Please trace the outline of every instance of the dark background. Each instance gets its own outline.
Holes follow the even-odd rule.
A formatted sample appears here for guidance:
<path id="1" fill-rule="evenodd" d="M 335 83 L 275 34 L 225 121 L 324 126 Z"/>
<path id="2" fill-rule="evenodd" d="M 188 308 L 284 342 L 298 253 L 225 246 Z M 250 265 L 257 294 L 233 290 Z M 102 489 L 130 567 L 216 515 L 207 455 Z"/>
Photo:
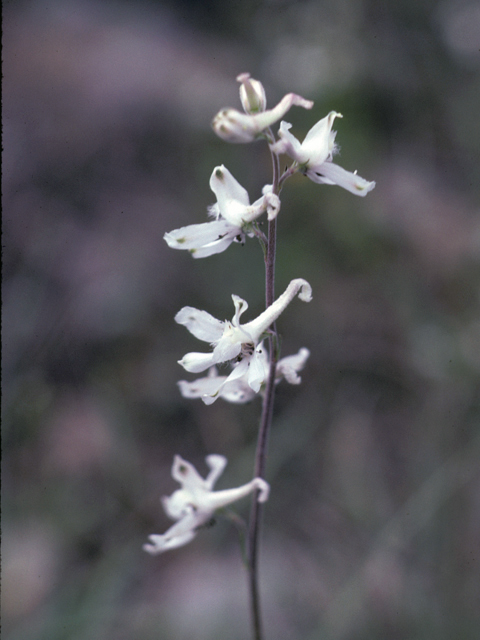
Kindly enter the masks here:
<path id="1" fill-rule="evenodd" d="M 345 115 L 335 123 L 341 153 L 336 162 L 378 185 L 365 199 L 295 176 L 284 188 L 279 224 L 277 293 L 297 276 L 310 281 L 315 299 L 308 305 L 295 300 L 279 321 L 284 356 L 307 346 L 312 353 L 300 386 L 279 385 L 267 472 L 273 491 L 265 513 L 261 563 L 262 592 L 268 640 L 472 640 L 478 637 L 480 590 L 479 374 L 480 370 L 479 262 L 480 8 L 476 1 L 395 0 L 102 2 L 5 2 L 3 32 L 3 410 L 2 615 L 5 640 L 238 640 L 249 637 L 246 578 L 234 528 L 222 519 L 188 546 L 153 559 L 140 549 L 148 534 L 162 532 L 170 525 L 157 499 L 177 488 L 169 473 L 173 455 L 178 452 L 205 473 L 204 455 L 221 452 L 230 460 L 217 488 L 238 485 L 251 479 L 260 401 L 238 407 L 219 401 L 210 407 L 181 398 L 175 381 L 190 377 L 175 361 L 203 346 L 172 320 L 182 305 L 197 306 L 222 319 L 233 316 L 232 292 L 249 301 L 248 320 L 262 311 L 264 262 L 255 241 L 201 261 L 168 249 L 162 238 L 165 231 L 206 220 L 206 207 L 215 200 L 207 184 L 214 166 L 224 163 L 255 200 L 271 177 L 270 157 L 264 144 L 229 145 L 214 136 L 209 123 L 221 106 L 240 106 L 235 75 L 247 71 L 264 82 L 270 107 L 291 90 L 316 101 L 311 113 L 294 107 L 287 117 L 299 138 L 332 108 Z M 236 511 L 247 516 L 247 500 Z"/>

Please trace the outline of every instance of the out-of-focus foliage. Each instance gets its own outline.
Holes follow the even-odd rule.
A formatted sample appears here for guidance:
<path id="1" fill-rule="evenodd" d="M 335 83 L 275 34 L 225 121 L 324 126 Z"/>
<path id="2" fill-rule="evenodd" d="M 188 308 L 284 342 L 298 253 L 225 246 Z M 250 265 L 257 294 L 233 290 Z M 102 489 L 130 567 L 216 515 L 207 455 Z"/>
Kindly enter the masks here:
<path id="1" fill-rule="evenodd" d="M 336 125 L 342 166 L 378 183 L 365 199 L 295 176 L 284 188 L 279 219 L 277 289 L 283 290 L 292 277 L 303 277 L 312 284 L 315 299 L 309 306 L 293 303 L 279 323 L 284 356 L 306 346 L 313 352 L 300 387 L 279 385 L 268 470 L 272 494 L 266 510 L 261 561 L 262 596 L 269 639 L 286 640 L 462 639 L 478 638 L 480 590 L 479 382 L 480 366 L 479 274 L 480 10 L 475 0 L 363 0 L 131 3 L 62 1 L 4 2 L 3 167 L 3 485 L 2 605 L 3 631 L 7 640 L 238 639 L 248 637 L 249 625 L 245 574 L 234 528 L 223 519 L 188 546 L 153 559 L 140 550 L 147 535 L 169 527 L 157 498 L 174 490 L 169 470 L 174 452 L 202 467 L 206 453 L 222 453 L 230 462 L 218 488 L 240 484 L 251 478 L 260 402 L 238 408 L 219 401 L 210 407 L 181 398 L 175 382 L 186 375 L 175 361 L 199 345 L 172 317 L 185 304 L 230 318 L 232 292 L 248 300 L 252 318 L 263 308 L 262 254 L 253 241 L 202 261 L 168 249 L 162 238 L 164 231 L 205 220 L 206 206 L 215 200 L 207 185 L 213 166 L 224 163 L 256 199 L 271 176 L 265 145 L 228 145 L 213 136 L 209 121 L 222 106 L 239 106 L 235 76 L 247 70 L 265 83 L 270 106 L 290 90 L 316 101 L 312 113 L 293 108 L 288 117 L 299 137 L 332 108 L 345 115 Z"/>

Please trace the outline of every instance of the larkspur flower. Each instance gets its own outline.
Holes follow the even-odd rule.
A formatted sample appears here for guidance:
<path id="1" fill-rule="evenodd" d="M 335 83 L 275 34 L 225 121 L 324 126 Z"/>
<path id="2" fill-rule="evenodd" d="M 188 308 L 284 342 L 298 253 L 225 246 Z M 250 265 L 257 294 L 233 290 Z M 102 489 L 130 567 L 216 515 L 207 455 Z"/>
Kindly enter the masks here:
<path id="1" fill-rule="evenodd" d="M 233 108 L 222 109 L 214 118 L 212 126 L 216 134 L 227 142 L 240 143 L 246 143 L 251 142 L 260 137 L 267 128 L 282 118 L 292 106 L 298 106 L 308 109 L 312 108 L 313 102 L 293 93 L 285 95 L 279 103 L 272 110 L 265 110 L 266 104 L 266 99 L 263 87 L 259 81 L 251 79 L 248 73 L 238 75 L 237 80 L 241 83 L 240 92 L 240 98 L 246 114 L 244 114 Z"/>
<path id="2" fill-rule="evenodd" d="M 335 140 L 336 132 L 332 131 L 333 123 L 336 117 L 344 117 L 339 113 L 332 111 L 309 130 L 302 144 L 289 131 L 292 125 L 284 121 L 281 122 L 278 133 L 280 140 L 270 146 L 275 154 L 286 154 L 298 163 L 300 171 L 306 175 L 313 181 L 320 184 L 338 185 L 358 196 L 364 196 L 375 187 L 375 182 L 369 182 L 359 176 L 354 172 L 349 172 L 331 161 L 336 150 Z"/>
<path id="3" fill-rule="evenodd" d="M 224 165 L 219 165 L 213 170 L 210 180 L 210 187 L 217 197 L 217 202 L 209 208 L 209 215 L 215 219 L 209 222 L 191 225 L 174 230 L 164 235 L 164 239 L 171 248 L 188 250 L 196 258 L 201 258 L 225 251 L 233 241 L 244 243 L 245 235 L 254 236 L 251 223 L 266 211 L 269 220 L 275 218 L 280 209 L 280 200 L 271 190 L 268 185 L 264 188 L 262 197 L 250 205 L 248 193 L 239 183 Z"/>
<path id="4" fill-rule="evenodd" d="M 223 508 L 258 490 L 258 502 L 265 502 L 268 498 L 270 488 L 267 482 L 261 478 L 255 478 L 250 482 L 239 487 L 220 491 L 213 491 L 214 485 L 222 473 L 227 463 L 227 459 L 223 456 L 214 454 L 206 457 L 206 463 L 211 470 L 205 479 L 201 477 L 193 465 L 176 454 L 172 468 L 172 477 L 182 486 L 170 496 L 162 498 L 162 504 L 167 515 L 176 522 L 163 534 L 153 534 L 149 536 L 149 543 L 143 545 L 143 549 L 152 555 L 156 555 L 168 550 L 180 547 L 190 542 L 196 535 L 199 529 L 211 520 L 216 510 Z"/>
<path id="5" fill-rule="evenodd" d="M 261 355 L 260 343 L 268 329 L 290 303 L 297 294 L 302 301 L 309 302 L 311 298 L 311 288 L 308 282 L 302 279 L 296 279 L 291 281 L 284 293 L 255 319 L 245 324 L 240 324 L 240 317 L 248 308 L 247 302 L 238 296 L 232 295 L 235 308 L 235 314 L 231 322 L 218 320 L 207 312 L 190 307 L 183 307 L 175 317 L 176 322 L 185 326 L 198 339 L 211 343 L 213 347 L 212 353 L 187 353 L 179 362 L 188 372 L 199 373 L 219 363 L 235 360 L 237 363 L 223 384 L 245 376 L 248 386 L 257 393 L 268 376 L 268 367 Z"/>
<path id="6" fill-rule="evenodd" d="M 227 381 L 228 376 L 218 375 L 218 369 L 214 366 L 209 369 L 207 376 L 191 381 L 180 380 L 178 383 L 182 396 L 186 398 L 201 398 L 206 405 L 212 404 L 218 398 L 222 398 L 231 403 L 241 404 L 251 401 L 257 394 L 248 384 L 246 374 L 239 378 Z M 283 379 L 292 384 L 300 384 L 301 378 L 298 374 L 304 367 L 310 354 L 308 349 L 302 347 L 297 354 L 285 357 L 279 360 L 276 367 L 275 383 L 277 384 Z M 262 359 L 264 368 L 268 370 L 268 354 L 262 343 L 257 347 L 258 357 Z M 260 393 L 264 392 L 264 385 L 261 386 Z"/>

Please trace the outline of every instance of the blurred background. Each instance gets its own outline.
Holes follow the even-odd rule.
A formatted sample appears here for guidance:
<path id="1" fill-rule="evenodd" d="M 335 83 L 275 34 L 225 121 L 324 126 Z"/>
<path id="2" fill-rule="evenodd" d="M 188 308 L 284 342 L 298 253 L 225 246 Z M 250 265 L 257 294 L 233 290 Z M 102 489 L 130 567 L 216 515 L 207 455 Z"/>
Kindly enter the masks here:
<path id="1" fill-rule="evenodd" d="M 279 384 L 267 467 L 272 494 L 265 513 L 261 553 L 261 583 L 267 640 L 472 640 L 478 637 L 480 602 L 480 316 L 479 312 L 480 252 L 480 5 L 474 0 L 270 0 L 229 3 L 218 0 L 108 1 L 19 1 L 4 2 L 3 47 L 3 408 L 2 615 L 5 640 L 238 640 L 250 637 L 246 578 L 235 529 L 223 519 L 183 548 L 152 559 L 140 549 L 149 533 L 162 533 L 170 524 L 158 500 L 177 486 L 169 474 L 174 453 L 179 453 L 205 474 L 204 455 L 221 452 L 230 460 L 217 488 L 235 486 L 251 479 L 260 400 L 244 406 L 183 400 L 175 382 L 191 377 L 175 361 L 202 345 L 172 319 L 184 304 L 204 309 L 221 319 L 233 316 L 232 292 L 249 301 L 249 320 L 263 309 L 263 259 L 254 240 L 202 261 L 169 249 L 162 238 L 165 231 L 206 220 L 206 207 L 216 200 L 207 185 L 214 166 L 224 163 L 255 200 L 272 175 L 266 145 L 229 145 L 214 136 L 209 123 L 220 107 L 240 107 L 236 74 L 247 71 L 264 82 L 270 107 L 291 90 L 316 102 L 311 113 L 294 107 L 286 117 L 299 139 L 332 108 L 345 115 L 335 123 L 341 165 L 378 184 L 365 199 L 295 176 L 284 188 L 278 234 L 277 293 L 295 276 L 310 281 L 315 299 L 308 306 L 295 300 L 279 320 L 284 356 L 308 346 L 312 354 L 299 387 Z M 248 500 L 235 508 L 247 517 Z"/>

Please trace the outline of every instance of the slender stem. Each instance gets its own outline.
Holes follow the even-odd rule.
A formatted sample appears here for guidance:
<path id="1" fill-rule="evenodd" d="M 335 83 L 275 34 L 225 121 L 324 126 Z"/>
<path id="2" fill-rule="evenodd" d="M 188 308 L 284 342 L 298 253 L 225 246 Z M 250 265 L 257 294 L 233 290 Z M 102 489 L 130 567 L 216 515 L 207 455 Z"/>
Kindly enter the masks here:
<path id="1" fill-rule="evenodd" d="M 257 501 L 258 493 L 256 492 L 253 499 L 249 523 L 248 538 L 249 580 L 253 633 L 254 640 L 263 640 L 263 634 L 258 579 L 258 558 L 260 523 L 263 505 Z M 264 478 L 265 474 L 269 432 L 272 421 L 274 398 L 276 365 L 278 356 L 278 350 L 275 325 L 273 328 L 273 336 L 269 337 L 269 376 L 266 385 L 256 451 L 254 476 Z M 265 294 L 266 308 L 274 302 L 275 289 L 276 225 L 276 219 L 268 222 L 268 236 L 267 249 L 265 257 L 265 277 L 266 281 Z M 277 156 L 272 152 L 273 176 L 273 192 L 279 194 L 279 161 Z"/>

